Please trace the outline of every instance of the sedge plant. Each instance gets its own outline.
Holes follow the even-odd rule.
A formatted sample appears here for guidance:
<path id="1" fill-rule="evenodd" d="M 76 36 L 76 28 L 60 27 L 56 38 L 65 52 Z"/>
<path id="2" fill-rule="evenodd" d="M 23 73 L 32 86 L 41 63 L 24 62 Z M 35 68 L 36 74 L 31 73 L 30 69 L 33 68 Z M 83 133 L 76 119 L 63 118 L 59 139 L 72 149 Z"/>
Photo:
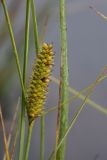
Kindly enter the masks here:
<path id="1" fill-rule="evenodd" d="M 65 5 L 66 1 L 64 0 L 59 0 L 59 6 L 60 28 L 60 78 L 59 80 L 54 77 L 50 76 L 51 70 L 52 68 L 54 55 L 53 50 L 53 45 L 48 43 L 44 43 L 40 47 L 39 40 L 36 11 L 35 4 L 34 0 L 26 0 L 26 11 L 25 30 L 24 53 L 23 64 L 23 68 L 21 69 L 19 60 L 17 47 L 15 41 L 14 35 L 7 7 L 5 0 L 1 0 L 9 32 L 14 52 L 13 52 L 15 57 L 17 68 L 19 78 L 22 92 L 21 100 L 22 100 L 21 114 L 20 125 L 17 126 L 20 127 L 20 149 L 18 154 L 19 156 L 19 160 L 29 160 L 29 153 L 32 131 L 35 119 L 39 117 L 41 118 L 40 146 L 40 160 L 44 160 L 44 128 L 45 130 L 44 120 L 45 116 L 56 109 L 58 110 L 57 121 L 56 134 L 56 138 L 55 147 L 49 159 L 56 160 L 64 160 L 65 158 L 66 142 L 66 138 L 68 134 L 73 127 L 79 115 L 83 109 L 86 103 L 97 109 L 101 112 L 107 115 L 107 111 L 99 105 L 89 99 L 89 97 L 92 93 L 96 85 L 106 78 L 106 75 L 103 74 L 103 72 L 99 75 L 96 81 L 86 88 L 79 92 L 74 89 L 69 87 L 68 78 L 69 78 L 68 71 L 68 62 L 67 39 L 67 29 L 65 9 Z M 29 86 L 26 85 L 27 77 L 27 73 L 29 46 L 29 39 L 30 17 L 30 12 L 32 12 L 33 27 L 34 31 L 34 36 L 36 55 L 36 60 L 34 60 L 34 66 L 31 75 Z M 50 79 L 59 85 L 59 94 L 58 107 L 54 107 L 47 111 L 45 111 L 44 106 L 47 97 L 46 96 L 48 84 Z M 79 98 L 84 101 L 80 105 L 78 109 L 70 123 L 68 125 L 68 119 L 69 101 L 73 102 L 75 99 Z M 9 160 L 13 157 L 15 149 L 18 133 L 18 129 L 17 129 L 11 156 L 8 149 L 9 145 L 4 134 L 5 152 L 5 156 Z M 25 116 L 26 112 L 28 117 L 28 129 L 27 131 L 26 146 L 24 142 L 25 136 Z M 69 91 L 75 95 L 69 98 Z M 2 120 L 3 132 L 5 133 L 3 121 Z M 87 95 L 85 96 L 82 94 L 87 91 Z M 2 118 L 1 109 L 0 111 L 1 120 Z M 21 70 L 23 70 L 23 75 L 21 71 Z"/>

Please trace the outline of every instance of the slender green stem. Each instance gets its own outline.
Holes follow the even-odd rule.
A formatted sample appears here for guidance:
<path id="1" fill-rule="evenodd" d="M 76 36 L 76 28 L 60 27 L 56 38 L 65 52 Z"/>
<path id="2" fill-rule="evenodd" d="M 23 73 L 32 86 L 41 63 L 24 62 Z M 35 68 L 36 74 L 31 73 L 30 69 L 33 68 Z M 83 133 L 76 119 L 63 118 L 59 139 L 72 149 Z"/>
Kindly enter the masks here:
<path id="1" fill-rule="evenodd" d="M 40 136 L 41 134 L 40 139 L 40 160 L 43 160 L 44 158 L 44 130 L 45 126 L 44 128 L 45 124 L 44 119 L 46 117 L 42 116 L 41 119 L 41 132 Z"/>
<path id="2" fill-rule="evenodd" d="M 20 128 L 20 147 L 19 156 L 19 160 L 23 160 L 23 154 L 24 144 L 25 130 L 25 120 L 24 113 L 25 112 L 21 111 L 21 115 Z M 25 103 L 22 103 L 22 107 L 23 105 Z"/>
<path id="3" fill-rule="evenodd" d="M 32 0 L 31 4 L 32 12 L 33 23 L 34 29 L 34 33 L 35 45 L 36 53 L 39 53 L 40 49 L 39 43 L 38 32 L 37 25 L 36 10 L 34 0 Z M 41 129 L 40 133 L 41 131 L 40 144 L 40 160 L 43 160 L 44 158 L 44 126 L 45 124 L 44 119 L 44 114 L 41 118 Z"/>
<path id="4" fill-rule="evenodd" d="M 38 54 L 39 50 L 39 46 L 38 35 L 37 25 L 36 14 L 35 9 L 34 0 L 31 0 L 31 8 L 32 12 L 33 24 L 34 31 L 35 45 L 36 51 Z M 26 141 L 25 152 L 24 156 L 25 154 L 25 158 L 23 159 L 28 160 L 29 151 L 31 138 L 32 131 L 33 127 L 33 122 L 30 127 L 29 125 L 28 131 L 27 140 Z"/>
<path id="5" fill-rule="evenodd" d="M 67 29 L 66 24 L 65 7 L 65 0 L 59 0 L 59 4 L 60 18 L 60 26 L 61 42 L 61 71 L 62 87 L 62 95 L 61 100 L 62 98 L 62 104 L 63 102 L 68 100 L 68 89 L 67 91 L 68 85 L 68 66 L 67 49 L 67 35 L 66 31 Z M 67 129 L 68 121 L 68 104 L 64 104 L 61 108 L 60 125 L 59 141 L 60 141 L 65 133 L 66 129 Z M 57 155 L 57 159 L 59 160 L 64 160 L 65 154 L 65 140 L 58 151 Z"/>
<path id="6" fill-rule="evenodd" d="M 29 32 L 30 16 L 30 1 L 32 0 L 27 0 L 26 5 L 26 15 L 25 30 L 25 41 L 24 56 L 23 71 L 23 80 L 24 86 L 26 89 L 26 81 L 27 69 L 28 59 L 28 55 L 29 39 Z M 24 145 L 25 129 L 25 102 L 23 92 L 22 94 L 22 102 L 21 117 L 20 132 L 20 147 L 19 156 L 19 160 L 23 160 Z"/>
<path id="7" fill-rule="evenodd" d="M 29 42 L 29 31 L 30 17 L 30 6 L 31 0 L 27 0 L 26 5 L 26 15 L 25 30 L 25 43 L 24 47 L 25 45 L 24 50 L 24 57 L 23 72 L 23 80 L 25 87 L 26 85 L 26 79 L 27 71 L 28 57 Z"/>
<path id="8" fill-rule="evenodd" d="M 22 77 L 20 66 L 18 55 L 18 51 L 17 50 L 15 41 L 13 32 L 12 27 L 10 20 L 10 19 L 7 8 L 5 1 L 5 0 L 0 1 L 2 2 L 2 7 L 3 5 L 4 12 L 6 19 L 6 20 L 8 27 L 11 40 L 13 46 L 14 52 L 13 52 L 15 57 L 17 68 L 19 76 L 21 87 L 25 98 L 25 91 Z"/>
<path id="9" fill-rule="evenodd" d="M 25 151 L 25 155 L 24 160 L 28 160 L 29 151 L 31 139 L 32 131 L 34 123 L 34 122 L 30 124 L 32 125 L 29 125 L 28 130 L 27 140 L 26 143 L 27 141 L 26 145 L 25 149 L 26 147 Z"/>
<path id="10" fill-rule="evenodd" d="M 35 47 L 37 54 L 39 51 L 39 44 L 38 31 L 37 25 L 36 14 L 36 10 L 34 0 L 31 0 L 31 6 L 32 12 L 33 24 L 34 28 L 33 26 L 34 30 L 34 35 L 35 43 Z"/>
<path id="11" fill-rule="evenodd" d="M 55 149 L 54 156 L 54 160 L 56 160 L 57 156 L 56 158 L 57 154 L 57 151 L 56 153 L 58 142 L 59 144 L 59 139 L 60 127 L 60 123 L 61 109 L 62 105 L 61 100 L 62 93 L 61 92 L 62 82 L 60 78 L 59 87 L 59 95 L 58 106 L 57 117 L 56 130 L 56 136 Z M 61 76 L 61 73 L 60 74 Z M 68 101 L 68 103 L 69 103 L 69 102 Z"/>

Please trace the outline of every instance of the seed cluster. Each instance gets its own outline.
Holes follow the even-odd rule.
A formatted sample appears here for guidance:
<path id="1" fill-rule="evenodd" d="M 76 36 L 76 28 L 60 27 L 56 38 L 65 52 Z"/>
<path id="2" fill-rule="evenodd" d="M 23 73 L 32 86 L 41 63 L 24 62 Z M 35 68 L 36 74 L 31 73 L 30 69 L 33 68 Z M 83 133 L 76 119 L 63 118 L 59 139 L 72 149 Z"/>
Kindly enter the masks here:
<path id="1" fill-rule="evenodd" d="M 31 124 L 34 120 L 34 119 L 38 117 L 42 114 L 44 110 L 44 106 L 46 98 L 47 89 L 49 81 L 49 77 L 51 72 L 51 67 L 52 69 L 54 55 L 53 51 L 53 47 L 52 44 L 43 43 L 43 45 L 40 53 L 37 54 L 37 58 L 34 64 L 34 65 L 31 77 L 27 94 L 27 115 L 28 113 L 29 124 Z"/>

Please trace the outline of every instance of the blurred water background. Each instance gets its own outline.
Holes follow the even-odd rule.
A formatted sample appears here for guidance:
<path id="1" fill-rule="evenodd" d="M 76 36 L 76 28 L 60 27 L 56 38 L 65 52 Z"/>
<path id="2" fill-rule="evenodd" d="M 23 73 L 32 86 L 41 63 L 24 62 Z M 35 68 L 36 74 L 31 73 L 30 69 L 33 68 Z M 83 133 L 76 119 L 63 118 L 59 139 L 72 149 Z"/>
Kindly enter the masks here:
<path id="1" fill-rule="evenodd" d="M 69 66 L 69 78 L 70 86 L 78 90 L 88 86 L 95 80 L 102 67 L 107 64 L 107 21 L 96 15 L 93 11 L 89 9 L 89 6 L 92 5 L 100 11 L 106 15 L 107 15 L 107 0 L 67 0 L 66 4 L 68 40 Z M 68 136 L 67 142 L 66 160 L 107 160 L 107 116 L 106 116 L 93 108 L 87 105 L 86 106 L 80 115 L 77 122 Z M 4 116 L 7 129 L 9 128 L 15 109 L 18 99 L 21 96 L 19 80 L 18 76 L 11 43 L 5 19 L 3 11 L 1 4 L 0 5 L 0 103 L 2 107 L 3 115 Z M 55 52 L 55 63 L 52 75 L 58 78 L 59 77 L 60 55 L 60 49 L 59 42 L 60 38 L 59 29 L 59 20 L 58 1 L 41 0 L 43 1 L 36 0 L 39 35 L 41 43 L 44 41 L 53 43 Z M 26 6 L 26 0 L 20 1 L 8 0 L 7 2 L 10 16 L 15 36 L 15 38 L 19 54 L 21 66 L 23 62 L 24 38 L 25 10 Z M 47 160 L 54 146 L 55 138 L 56 116 L 56 111 L 46 116 L 45 141 L 45 160 Z M 107 80 L 105 80 L 97 86 L 91 98 L 93 100 L 107 109 Z M 39 134 L 40 120 L 38 119 L 35 124 L 34 128 L 29 160 L 35 159 L 39 160 Z M 46 108 L 50 108 L 57 105 L 58 101 L 58 87 L 55 83 L 51 82 L 50 85 L 47 103 L 46 104 Z M 30 28 L 30 34 L 29 59 L 28 80 L 32 68 L 32 64 L 35 56 L 34 42 L 32 21 L 31 19 Z M 77 104 L 81 101 L 77 101 L 76 103 L 70 104 L 70 110 L 69 115 L 70 119 L 71 119 L 76 109 Z M 3 152 L 2 138 L 1 126 L 0 128 L 0 160 L 2 160 Z"/>

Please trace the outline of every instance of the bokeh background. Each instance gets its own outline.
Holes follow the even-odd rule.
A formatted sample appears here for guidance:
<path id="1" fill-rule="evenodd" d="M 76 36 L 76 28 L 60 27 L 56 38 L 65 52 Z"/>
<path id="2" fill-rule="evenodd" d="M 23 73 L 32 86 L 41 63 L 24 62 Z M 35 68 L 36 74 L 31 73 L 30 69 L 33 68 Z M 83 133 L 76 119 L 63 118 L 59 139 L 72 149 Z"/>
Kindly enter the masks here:
<path id="1" fill-rule="evenodd" d="M 67 27 L 68 35 L 69 76 L 70 86 L 78 90 L 88 86 L 95 80 L 102 67 L 107 64 L 107 21 L 98 16 L 94 11 L 90 10 L 89 6 L 92 5 L 104 14 L 107 15 L 107 0 L 66 0 Z M 67 141 L 66 160 L 107 160 L 107 116 L 101 113 L 90 106 L 86 105 L 86 106 L 80 115 L 75 125 L 69 135 Z M 6 126 L 8 132 L 18 99 L 21 96 L 19 80 L 18 76 L 12 47 L 3 11 L 1 4 L 0 5 L 0 102 Z M 59 77 L 60 55 L 60 48 L 59 44 L 60 38 L 58 1 L 46 0 L 41 0 L 43 1 L 36 0 L 36 6 L 39 34 L 40 42 L 46 41 L 47 42 L 51 42 L 54 44 L 55 56 L 55 64 L 53 70 L 52 75 L 58 78 Z M 19 54 L 20 60 L 22 66 L 23 61 L 25 16 L 26 0 L 20 0 L 16 1 L 12 0 L 8 0 L 7 2 L 9 13 L 11 20 L 15 36 L 15 38 Z M 47 160 L 54 146 L 55 141 L 56 111 L 46 116 L 45 120 L 46 124 L 45 133 L 45 155 L 44 159 Z M 93 100 L 107 109 L 107 80 L 105 80 L 97 86 L 91 98 Z M 35 124 L 33 134 L 31 145 L 29 160 L 35 159 L 39 160 L 39 138 L 40 120 L 38 119 Z M 46 108 L 50 108 L 57 105 L 58 101 L 58 85 L 52 82 L 50 84 L 48 98 L 46 105 Z M 28 74 L 28 79 L 31 72 L 33 62 L 35 55 L 33 31 L 32 19 L 31 18 L 30 29 L 29 59 Z M 71 119 L 80 101 L 70 104 L 69 119 Z M 3 152 L 3 146 L 2 131 L 0 126 L 0 160 L 2 160 Z"/>

